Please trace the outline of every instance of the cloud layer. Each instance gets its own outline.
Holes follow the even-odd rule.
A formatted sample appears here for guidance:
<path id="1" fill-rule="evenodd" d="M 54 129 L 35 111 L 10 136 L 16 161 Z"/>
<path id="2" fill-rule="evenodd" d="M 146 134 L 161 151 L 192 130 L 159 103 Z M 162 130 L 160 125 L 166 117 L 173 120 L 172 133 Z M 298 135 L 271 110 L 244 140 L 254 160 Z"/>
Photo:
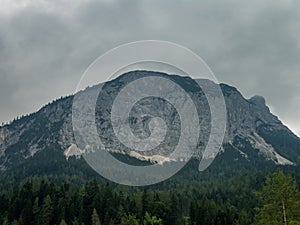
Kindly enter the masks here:
<path id="1" fill-rule="evenodd" d="M 47 102 L 64 95 L 71 94 L 85 69 L 93 60 L 110 49 L 124 43 L 144 39 L 159 39 L 175 42 L 191 49 L 203 58 L 211 67 L 219 81 L 236 86 L 247 98 L 257 94 L 264 96 L 272 111 L 276 114 L 291 128 L 300 135 L 300 75 L 300 2 L 296 0 L 256 0 L 247 2 L 235 0 L 218 1 L 214 0 L 168 0 L 164 1 L 154 0 L 104 0 L 100 1 L 92 0 L 75 1 L 59 0 L 54 1 L 46 0 L 0 0 L 0 102 L 1 108 L 0 121 L 8 121 L 19 115 L 35 111 Z"/>

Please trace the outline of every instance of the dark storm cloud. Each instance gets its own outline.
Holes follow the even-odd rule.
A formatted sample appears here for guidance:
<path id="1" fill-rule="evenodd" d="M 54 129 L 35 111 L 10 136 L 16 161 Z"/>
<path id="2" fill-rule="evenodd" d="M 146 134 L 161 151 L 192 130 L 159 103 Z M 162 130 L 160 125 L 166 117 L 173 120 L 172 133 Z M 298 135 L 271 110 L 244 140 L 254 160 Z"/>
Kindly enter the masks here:
<path id="1" fill-rule="evenodd" d="M 259 0 L 248 2 L 234 0 L 218 1 L 204 0 L 206 1 L 187 0 L 145 1 L 114 0 L 96 1 L 91 0 L 79 1 L 44 1 L 40 0 L 32 1 L 27 0 L 15 1 L 3 0 L 0 15 L 0 98 L 1 109 L 0 121 L 7 121 L 18 115 L 34 111 L 50 100 L 73 92 L 81 75 L 88 65 L 97 57 L 106 51 L 123 43 L 144 39 L 159 39 L 176 42 L 191 49 L 204 58 L 215 73 L 220 82 L 228 83 L 237 87 L 247 97 L 257 94 L 265 96 L 273 112 L 300 134 L 299 104 L 300 96 L 299 86 L 300 76 L 300 2 L 296 0 L 263 1 Z"/>

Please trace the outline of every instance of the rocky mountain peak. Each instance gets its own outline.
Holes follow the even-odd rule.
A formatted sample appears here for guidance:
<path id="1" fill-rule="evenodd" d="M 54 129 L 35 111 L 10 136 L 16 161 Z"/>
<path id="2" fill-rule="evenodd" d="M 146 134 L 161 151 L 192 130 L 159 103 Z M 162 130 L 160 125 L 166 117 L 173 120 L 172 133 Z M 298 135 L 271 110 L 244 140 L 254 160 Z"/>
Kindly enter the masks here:
<path id="1" fill-rule="evenodd" d="M 161 99 L 145 99 L 139 102 L 133 110 L 130 119 L 132 132 L 143 137 L 149 136 L 149 118 L 144 115 L 155 115 L 167 120 L 167 124 L 170 128 L 169 137 L 164 144 L 150 154 L 138 154 L 130 149 L 126 149 L 121 143 L 117 141 L 110 122 L 110 108 L 114 98 L 125 85 L 140 77 L 151 76 L 161 76 L 174 81 L 190 94 L 193 101 L 197 101 L 200 110 L 199 119 L 202 123 L 203 130 L 200 134 L 199 148 L 205 146 L 206 140 L 210 133 L 210 110 L 205 95 L 193 79 L 176 75 L 171 75 L 150 71 L 133 71 L 125 74 L 105 84 L 96 108 L 96 121 L 99 135 L 101 135 L 103 142 L 111 147 L 116 152 L 130 155 L 139 159 L 151 160 L 153 155 L 153 161 L 174 160 L 169 158 L 168 154 L 172 146 L 176 145 L 180 126 L 180 118 L 172 106 Z M 275 116 L 269 110 L 263 97 L 255 96 L 248 100 L 234 87 L 224 84 L 220 84 L 225 100 L 227 111 L 227 125 L 224 146 L 231 144 L 242 156 L 249 155 L 249 148 L 252 152 L 278 164 L 298 164 L 300 153 L 300 140 Z M 37 112 L 29 116 L 20 119 L 11 124 L 0 128 L 0 169 L 7 169 L 18 161 L 26 160 L 47 148 L 59 151 L 68 158 L 73 156 L 77 158 L 85 152 L 77 146 L 74 138 L 72 126 L 72 107 L 73 95 L 47 105 Z M 208 80 L 199 80 L 204 85 L 218 85 Z M 86 88 L 85 92 L 92 92 L 93 88 Z M 247 160 L 252 161 L 250 155 Z"/>
<path id="2" fill-rule="evenodd" d="M 260 106 L 266 106 L 266 102 L 264 97 L 257 95 L 254 96 L 249 99 L 249 101 Z"/>

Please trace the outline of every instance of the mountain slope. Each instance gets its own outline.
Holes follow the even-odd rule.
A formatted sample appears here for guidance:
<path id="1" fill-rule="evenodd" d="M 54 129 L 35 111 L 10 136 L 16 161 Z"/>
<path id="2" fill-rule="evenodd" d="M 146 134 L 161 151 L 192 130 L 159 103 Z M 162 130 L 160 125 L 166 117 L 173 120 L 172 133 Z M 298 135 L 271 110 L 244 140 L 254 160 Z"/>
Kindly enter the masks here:
<path id="1" fill-rule="evenodd" d="M 223 149 L 218 156 L 222 159 L 233 161 L 238 160 L 255 165 L 258 159 L 262 163 L 267 160 L 279 165 L 297 165 L 300 160 L 300 139 L 295 135 L 274 115 L 270 111 L 262 97 L 256 96 L 250 99 L 245 99 L 237 89 L 222 83 L 220 86 L 224 96 L 227 109 L 227 126 Z M 13 168 L 29 167 L 28 171 L 32 171 L 30 162 L 44 158 L 51 164 L 51 160 L 57 161 L 61 164 L 67 163 L 67 159 L 71 158 L 76 165 L 73 155 L 79 159 L 83 151 L 76 146 L 72 128 L 72 107 L 73 95 L 55 101 L 45 106 L 37 112 L 28 116 L 16 120 L 10 124 L 0 127 L 0 169 L 7 172 Z M 209 132 L 210 112 L 205 95 L 191 78 L 148 71 L 134 71 L 125 74 L 112 81 L 106 83 L 97 103 L 96 114 L 98 132 L 105 144 L 116 150 L 115 153 L 121 153 L 140 160 L 158 162 L 166 160 L 167 155 L 176 144 L 179 134 L 176 128 L 180 127 L 179 117 L 173 107 L 162 99 L 146 99 L 138 102 L 137 107 L 131 111 L 131 127 L 136 135 L 143 137 L 149 135 L 148 123 L 151 118 L 143 116 L 138 109 L 153 115 L 159 116 L 169 121 L 167 125 L 172 128 L 168 136 L 169 138 L 153 152 L 149 155 L 145 154 L 140 154 L 125 147 L 117 139 L 113 133 L 112 126 L 109 122 L 111 105 L 118 92 L 127 84 L 140 77 L 153 76 L 161 76 L 172 80 L 185 89 L 198 104 L 199 118 L 204 128 L 200 134 L 199 149 L 205 146 Z M 86 88 L 85 92 L 91 92 L 96 87 Z M 44 165 L 38 165 L 41 171 Z M 209 81 L 203 80 L 203 84 Z"/>

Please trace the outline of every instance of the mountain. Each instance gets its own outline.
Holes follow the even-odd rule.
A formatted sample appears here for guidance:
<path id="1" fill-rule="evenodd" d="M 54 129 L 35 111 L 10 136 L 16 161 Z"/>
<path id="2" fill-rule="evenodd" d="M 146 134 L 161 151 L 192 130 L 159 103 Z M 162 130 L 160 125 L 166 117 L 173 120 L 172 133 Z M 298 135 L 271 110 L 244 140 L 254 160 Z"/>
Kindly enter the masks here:
<path id="1" fill-rule="evenodd" d="M 72 123 L 72 105 L 74 96 L 67 96 L 46 105 L 37 112 L 20 118 L 0 128 L 0 168 L 3 173 L 21 173 L 17 176 L 54 173 L 53 166 L 58 174 L 68 166 L 71 162 L 74 167 L 83 168 L 79 165 L 84 163 L 80 156 L 86 151 L 75 144 Z M 160 98 L 146 98 L 138 101 L 131 111 L 129 121 L 132 132 L 140 138 L 146 138 L 150 135 L 149 122 L 152 116 L 164 119 L 168 128 L 167 137 L 152 153 L 142 152 L 137 152 L 125 146 L 115 137 L 110 118 L 111 107 L 115 98 L 122 88 L 138 78 L 159 76 L 173 81 L 184 89 L 191 97 L 196 104 L 202 128 L 198 144 L 199 152 L 195 157 L 200 157 L 209 135 L 211 115 L 205 94 L 192 78 L 149 71 L 133 71 L 122 75 L 115 79 L 104 84 L 97 100 L 96 113 L 96 120 L 97 130 L 103 143 L 108 146 L 118 157 L 135 162 L 143 162 L 162 163 L 167 160 L 176 160 L 176 157 L 170 158 L 169 153 L 177 143 L 180 132 L 180 117 L 178 113 L 170 103 Z M 272 114 L 267 106 L 263 97 L 255 96 L 246 100 L 236 88 L 225 84 L 220 84 L 225 100 L 227 111 L 227 126 L 223 146 L 218 155 L 218 160 L 229 162 L 237 162 L 252 165 L 262 164 L 287 165 L 297 166 L 300 161 L 300 139 L 289 130 L 276 116 Z M 93 93 L 99 86 L 85 88 L 84 93 Z M 198 80 L 204 85 L 217 85 L 207 80 Z M 120 121 L 121 124 L 128 121 Z"/>

